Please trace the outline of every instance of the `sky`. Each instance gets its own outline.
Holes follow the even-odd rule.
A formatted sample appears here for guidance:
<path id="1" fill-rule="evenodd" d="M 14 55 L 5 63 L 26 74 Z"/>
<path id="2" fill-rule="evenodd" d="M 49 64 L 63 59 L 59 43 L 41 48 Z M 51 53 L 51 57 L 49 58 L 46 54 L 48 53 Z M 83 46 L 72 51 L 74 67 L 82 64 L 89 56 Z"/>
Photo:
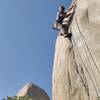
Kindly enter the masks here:
<path id="1" fill-rule="evenodd" d="M 20 89 L 24 85 L 27 83 L 31 82 L 35 84 L 45 90 L 51 98 L 52 92 L 51 94 L 52 82 L 52 71 L 53 67 L 54 51 L 55 43 L 57 35 L 57 31 L 54 31 L 51 26 L 55 20 L 56 14 L 58 10 L 58 6 L 63 5 L 67 8 L 71 1 L 72 0 L 0 0 L 0 100 L 5 97 L 8 96 L 13 96 L 17 94 Z"/>

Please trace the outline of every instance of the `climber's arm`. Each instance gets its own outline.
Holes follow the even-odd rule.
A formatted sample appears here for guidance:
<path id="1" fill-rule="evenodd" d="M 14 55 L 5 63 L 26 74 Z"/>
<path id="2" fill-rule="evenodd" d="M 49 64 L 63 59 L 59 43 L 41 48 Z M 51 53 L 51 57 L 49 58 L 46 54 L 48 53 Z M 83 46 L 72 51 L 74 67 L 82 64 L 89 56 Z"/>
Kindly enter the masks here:
<path id="1" fill-rule="evenodd" d="M 71 7 L 67 10 L 66 14 L 66 17 L 68 17 L 72 15 L 75 11 L 76 5 L 76 0 L 75 0 L 72 5 L 73 6 L 69 6 Z"/>
<path id="2" fill-rule="evenodd" d="M 74 7 L 66 13 L 66 17 L 68 17 L 72 16 L 73 12 L 74 14 L 75 8 Z"/>
<path id="3" fill-rule="evenodd" d="M 75 6 L 73 6 L 71 10 L 70 10 L 66 13 L 66 17 L 65 17 L 68 23 L 68 25 L 70 25 L 72 21 L 74 13 L 75 13 Z"/>
<path id="4" fill-rule="evenodd" d="M 74 8 L 75 9 L 77 1 L 78 0 L 74 0 L 71 5 L 67 10 L 66 13 L 73 9 Z"/>

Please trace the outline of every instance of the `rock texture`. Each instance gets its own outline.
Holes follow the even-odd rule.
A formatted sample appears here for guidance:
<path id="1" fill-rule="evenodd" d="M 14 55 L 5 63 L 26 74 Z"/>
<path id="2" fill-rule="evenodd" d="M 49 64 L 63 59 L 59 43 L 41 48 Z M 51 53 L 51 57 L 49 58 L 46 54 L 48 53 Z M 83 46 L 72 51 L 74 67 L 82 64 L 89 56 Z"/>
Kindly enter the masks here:
<path id="1" fill-rule="evenodd" d="M 52 93 L 52 99 L 55 100 L 97 100 L 100 96 L 100 72 L 99 74 L 100 68 L 100 0 L 77 0 L 77 6 L 73 21 L 71 25 L 72 33 L 73 33 L 72 42 L 66 38 L 63 37 L 58 35 L 55 48 L 55 55 L 53 71 L 53 77 L 52 86 L 53 84 Z"/>
<path id="2" fill-rule="evenodd" d="M 56 47 L 54 63 L 53 74 L 53 100 L 88 100 L 88 93 L 87 84 L 85 84 L 87 86 L 84 86 L 85 81 L 84 75 L 82 72 L 81 76 L 84 80 L 84 84 L 83 82 L 80 77 L 76 63 L 74 54 L 73 49 L 73 47 L 71 41 L 67 38 L 62 37 L 64 36 L 58 36 L 56 43 Z"/>
<path id="3" fill-rule="evenodd" d="M 88 85 L 90 97 L 90 100 L 96 100 L 100 94 L 100 0 L 78 0 L 77 5 L 75 17 L 72 24 L 72 31 L 74 40 L 75 40 L 79 50 L 80 54 L 78 54 L 78 56 L 81 55 L 83 61 L 86 67 L 85 69 L 84 67 L 83 68 L 86 78 Z M 77 61 L 77 64 L 82 66 L 82 61 L 80 64 L 80 62 L 76 57 Z M 75 45 L 74 46 L 76 52 L 77 50 L 77 49 Z M 81 35 L 80 33 L 79 31 L 81 31 Z M 89 76 L 90 74 L 91 78 Z M 86 70 L 87 67 L 87 72 Z"/>
<path id="4" fill-rule="evenodd" d="M 37 86 L 31 83 L 26 84 L 18 93 L 17 96 L 19 97 L 28 96 L 32 98 L 34 99 L 32 100 L 50 100 L 48 96 L 45 91 L 40 88 Z"/>

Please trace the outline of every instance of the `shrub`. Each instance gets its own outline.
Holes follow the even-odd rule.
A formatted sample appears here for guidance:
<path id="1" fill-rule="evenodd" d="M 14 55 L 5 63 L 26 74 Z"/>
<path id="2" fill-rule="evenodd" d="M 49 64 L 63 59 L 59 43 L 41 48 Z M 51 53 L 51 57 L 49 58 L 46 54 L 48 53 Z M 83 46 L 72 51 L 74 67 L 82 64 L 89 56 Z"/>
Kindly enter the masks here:
<path id="1" fill-rule="evenodd" d="M 8 97 L 8 95 L 6 99 L 4 98 L 3 100 L 34 100 L 36 99 L 32 99 L 32 98 L 27 96 L 21 97 L 13 96 L 15 97 Z"/>

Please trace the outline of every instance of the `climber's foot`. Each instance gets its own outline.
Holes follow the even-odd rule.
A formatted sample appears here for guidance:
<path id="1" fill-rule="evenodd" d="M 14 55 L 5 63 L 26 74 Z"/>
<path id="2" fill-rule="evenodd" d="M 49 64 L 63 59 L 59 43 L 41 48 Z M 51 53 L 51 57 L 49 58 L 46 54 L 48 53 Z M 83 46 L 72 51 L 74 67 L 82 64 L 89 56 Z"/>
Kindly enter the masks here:
<path id="1" fill-rule="evenodd" d="M 69 34 L 67 33 L 60 33 L 60 36 L 68 37 Z"/>
<path id="2" fill-rule="evenodd" d="M 64 36 L 65 38 L 73 36 L 72 35 L 72 33 L 68 33 L 66 34 L 65 32 Z"/>
<path id="3" fill-rule="evenodd" d="M 66 38 L 71 38 L 72 37 L 72 33 L 63 33 L 65 34 L 61 33 L 60 32 L 60 36 L 64 36 Z"/>
<path id="4" fill-rule="evenodd" d="M 63 36 L 65 34 L 60 33 L 60 36 Z"/>
<path id="5" fill-rule="evenodd" d="M 64 36 L 66 39 L 69 35 L 69 33 L 65 33 Z"/>

